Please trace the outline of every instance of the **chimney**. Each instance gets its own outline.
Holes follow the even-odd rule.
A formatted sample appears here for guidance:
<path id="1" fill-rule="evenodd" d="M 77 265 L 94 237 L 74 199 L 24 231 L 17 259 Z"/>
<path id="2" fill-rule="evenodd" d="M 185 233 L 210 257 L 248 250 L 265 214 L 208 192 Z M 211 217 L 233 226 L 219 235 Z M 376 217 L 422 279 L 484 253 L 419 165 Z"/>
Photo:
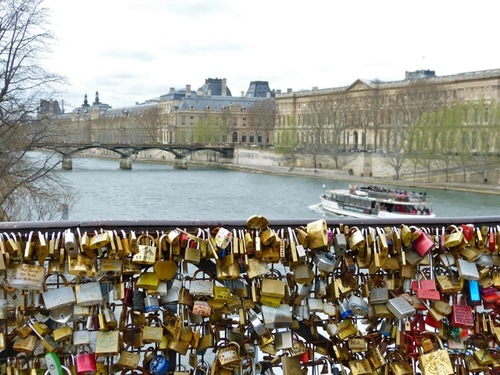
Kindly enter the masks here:
<path id="1" fill-rule="evenodd" d="M 271 92 L 268 91 L 266 94 L 266 98 L 269 98 L 267 99 L 271 98 Z"/>
<path id="2" fill-rule="evenodd" d="M 276 91 L 277 95 L 280 95 L 281 93 L 281 89 L 277 89 Z"/>
<path id="3" fill-rule="evenodd" d="M 190 97 L 191 89 L 191 85 L 187 84 L 186 87 L 185 93 L 185 97 Z"/>
<path id="4" fill-rule="evenodd" d="M 212 93 L 212 92 L 209 88 L 207 91 L 207 96 L 211 97 Z"/>
<path id="5" fill-rule="evenodd" d="M 221 95 L 223 96 L 227 96 L 227 82 L 226 78 L 223 78 L 222 81 Z"/>
<path id="6" fill-rule="evenodd" d="M 244 97 L 244 91 L 241 91 L 241 97 Z"/>
<path id="7" fill-rule="evenodd" d="M 312 91 L 317 91 L 318 90 L 318 86 L 313 86 L 312 89 Z"/>
<path id="8" fill-rule="evenodd" d="M 168 92 L 173 93 L 175 92 L 175 88 L 174 87 L 170 87 L 170 91 Z"/>
<path id="9" fill-rule="evenodd" d="M 287 93 L 292 93 L 292 88 L 287 88 Z"/>

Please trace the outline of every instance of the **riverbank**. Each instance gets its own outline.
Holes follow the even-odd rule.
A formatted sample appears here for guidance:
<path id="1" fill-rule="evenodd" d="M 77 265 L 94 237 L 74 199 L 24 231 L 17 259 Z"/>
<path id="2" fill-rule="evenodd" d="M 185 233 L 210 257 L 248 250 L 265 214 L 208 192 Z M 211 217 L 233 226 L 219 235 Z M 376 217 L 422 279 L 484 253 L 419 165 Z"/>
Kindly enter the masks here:
<path id="1" fill-rule="evenodd" d="M 365 177 L 350 175 L 346 172 L 341 170 L 290 167 L 234 164 L 216 164 L 219 166 L 226 169 L 236 170 L 259 173 L 267 173 L 283 175 L 303 176 L 308 178 L 329 179 L 356 182 L 363 184 L 369 184 L 411 187 L 416 187 L 424 189 L 433 189 L 446 190 L 463 191 L 479 193 L 500 195 L 500 186 L 491 184 L 482 184 L 460 183 L 454 182 L 428 183 L 420 181 L 406 180 L 397 180 L 372 177 Z"/>

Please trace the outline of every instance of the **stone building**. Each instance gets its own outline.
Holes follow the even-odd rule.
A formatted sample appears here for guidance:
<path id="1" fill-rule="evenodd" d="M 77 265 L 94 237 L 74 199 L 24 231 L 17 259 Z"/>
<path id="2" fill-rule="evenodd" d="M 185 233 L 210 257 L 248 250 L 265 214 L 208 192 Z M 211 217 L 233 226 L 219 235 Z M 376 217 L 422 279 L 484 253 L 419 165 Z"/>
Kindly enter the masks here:
<path id="1" fill-rule="evenodd" d="M 277 145 L 288 144 L 293 147 L 319 151 L 384 151 L 402 148 L 401 135 L 398 140 L 399 129 L 417 122 L 423 114 L 458 103 L 468 103 L 475 106 L 474 111 L 488 112 L 489 106 L 500 99 L 500 69 L 496 69 L 444 76 L 436 76 L 434 71 L 424 70 L 406 72 L 404 80 L 385 82 L 358 79 L 349 86 L 323 89 L 315 87 L 310 90 L 293 92 L 290 88 L 286 93 L 276 92 L 276 116 L 275 139 Z"/>
<path id="2" fill-rule="evenodd" d="M 226 79 L 208 78 L 203 86 L 194 92 L 189 84 L 183 89 L 177 90 L 172 87 L 168 93 L 144 103 L 122 108 L 114 109 L 109 105 L 101 103 L 97 92 L 93 103 L 89 104 L 86 93 L 82 105 L 67 114 L 54 111 L 52 103 L 41 102 L 39 114 L 51 114 L 47 111 L 51 108 L 61 140 L 69 142 L 112 143 L 171 143 L 184 144 L 197 143 L 212 144 L 231 143 L 242 145 L 272 145 L 275 120 L 274 93 L 270 89 L 267 81 L 252 81 L 246 93 L 241 92 L 241 96 L 232 96 Z"/>

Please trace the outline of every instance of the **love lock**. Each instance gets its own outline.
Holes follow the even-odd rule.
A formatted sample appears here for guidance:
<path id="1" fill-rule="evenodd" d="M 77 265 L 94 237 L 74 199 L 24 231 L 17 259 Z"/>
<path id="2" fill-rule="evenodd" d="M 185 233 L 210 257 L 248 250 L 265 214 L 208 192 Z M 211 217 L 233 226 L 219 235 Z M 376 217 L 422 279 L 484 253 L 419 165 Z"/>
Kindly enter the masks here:
<path id="1" fill-rule="evenodd" d="M 66 367 L 61 365 L 59 358 L 56 353 L 50 352 L 46 354 L 45 355 L 45 361 L 47 366 L 47 370 L 45 371 L 44 375 L 62 375 L 65 370 L 66 374 L 71 375 L 71 371 Z"/>

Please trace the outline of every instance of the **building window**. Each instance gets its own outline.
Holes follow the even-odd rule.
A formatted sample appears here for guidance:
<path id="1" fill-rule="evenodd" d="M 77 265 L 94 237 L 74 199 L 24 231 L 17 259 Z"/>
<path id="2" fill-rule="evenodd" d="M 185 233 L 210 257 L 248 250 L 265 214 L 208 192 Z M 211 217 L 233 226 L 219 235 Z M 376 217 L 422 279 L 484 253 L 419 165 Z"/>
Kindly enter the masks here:
<path id="1" fill-rule="evenodd" d="M 246 133 L 242 133 L 241 141 L 242 143 L 246 143 L 247 141 L 247 137 Z"/>
<path id="2" fill-rule="evenodd" d="M 262 143 L 263 142 L 263 138 L 261 133 L 258 133 L 257 136 L 257 141 L 258 143 Z"/>
<path id="3" fill-rule="evenodd" d="M 232 142 L 235 143 L 239 142 L 238 141 L 238 134 L 237 132 L 233 132 L 232 138 Z"/>
<path id="4" fill-rule="evenodd" d="M 250 143 L 254 143 L 255 141 L 255 136 L 252 132 L 250 135 L 250 140 L 249 138 Z"/>

